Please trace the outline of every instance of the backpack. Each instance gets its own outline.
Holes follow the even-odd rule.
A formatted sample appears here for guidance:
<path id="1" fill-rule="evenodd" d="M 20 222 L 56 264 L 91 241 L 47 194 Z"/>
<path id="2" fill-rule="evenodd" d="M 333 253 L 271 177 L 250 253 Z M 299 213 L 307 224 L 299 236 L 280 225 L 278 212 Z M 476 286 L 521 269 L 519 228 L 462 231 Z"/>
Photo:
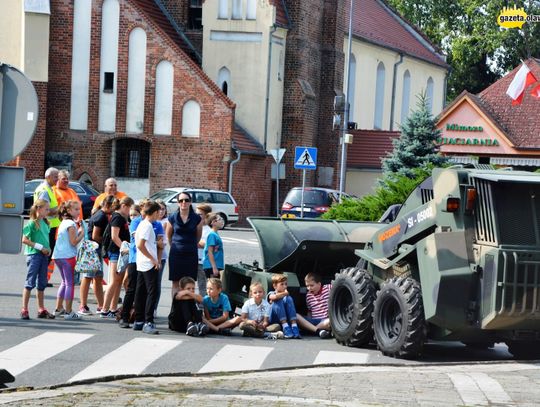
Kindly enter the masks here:
<path id="1" fill-rule="evenodd" d="M 78 249 L 75 268 L 75 272 L 80 273 L 96 272 L 101 270 L 101 261 L 96 250 L 97 243 L 84 239 Z"/>
<path id="2" fill-rule="evenodd" d="M 110 223 L 108 223 L 104 231 L 102 236 L 101 249 L 102 258 L 108 258 L 108 251 L 112 240 Z"/>

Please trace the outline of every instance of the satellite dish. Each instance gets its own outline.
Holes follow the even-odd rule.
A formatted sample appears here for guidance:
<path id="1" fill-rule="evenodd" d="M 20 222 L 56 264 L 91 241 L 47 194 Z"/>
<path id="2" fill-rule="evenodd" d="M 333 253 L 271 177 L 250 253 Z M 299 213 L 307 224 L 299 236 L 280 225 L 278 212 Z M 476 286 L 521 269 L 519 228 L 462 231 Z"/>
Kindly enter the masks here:
<path id="1" fill-rule="evenodd" d="M 34 87 L 31 81 L 19 70 L 7 64 L 0 64 L 0 163 L 9 161 L 14 158 L 22 152 L 33 138 L 37 125 L 39 109 L 37 95 Z"/>

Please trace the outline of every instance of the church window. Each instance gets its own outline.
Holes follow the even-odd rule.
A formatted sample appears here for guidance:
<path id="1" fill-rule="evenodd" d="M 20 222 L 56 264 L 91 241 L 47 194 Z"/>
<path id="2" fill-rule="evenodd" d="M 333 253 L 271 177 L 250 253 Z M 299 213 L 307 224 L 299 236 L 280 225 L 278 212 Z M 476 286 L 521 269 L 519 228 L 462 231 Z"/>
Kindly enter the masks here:
<path id="1" fill-rule="evenodd" d="M 378 62 L 376 79 L 375 100 L 374 129 L 382 129 L 383 114 L 384 108 L 384 102 L 385 80 L 385 68 L 383 62 Z"/>
<path id="2" fill-rule="evenodd" d="M 182 117 L 182 136 L 189 137 L 199 137 L 200 133 L 200 106 L 195 100 L 191 100 L 186 102 L 183 108 Z"/>

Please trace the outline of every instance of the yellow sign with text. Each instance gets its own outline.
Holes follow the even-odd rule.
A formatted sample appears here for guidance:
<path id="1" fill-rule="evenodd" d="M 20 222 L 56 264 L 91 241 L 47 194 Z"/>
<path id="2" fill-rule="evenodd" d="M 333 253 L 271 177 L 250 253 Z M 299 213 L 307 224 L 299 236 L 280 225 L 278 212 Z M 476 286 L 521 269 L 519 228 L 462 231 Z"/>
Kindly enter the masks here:
<path id="1" fill-rule="evenodd" d="M 513 8 L 509 7 L 504 7 L 497 17 L 497 22 L 501 27 L 506 28 L 522 28 L 523 24 L 527 22 L 540 22 L 540 15 L 527 15 L 523 7 L 518 8 L 515 4 Z"/>

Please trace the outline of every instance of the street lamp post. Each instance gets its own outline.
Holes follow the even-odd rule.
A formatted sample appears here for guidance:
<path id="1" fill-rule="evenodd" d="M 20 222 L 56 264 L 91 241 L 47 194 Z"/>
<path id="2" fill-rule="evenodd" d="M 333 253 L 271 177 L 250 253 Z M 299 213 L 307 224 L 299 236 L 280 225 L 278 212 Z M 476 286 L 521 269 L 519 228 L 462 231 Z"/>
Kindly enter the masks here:
<path id="1" fill-rule="evenodd" d="M 355 0 L 350 0 L 348 42 L 348 51 L 346 67 L 346 91 L 344 101 L 344 108 L 343 123 L 341 129 L 341 149 L 340 172 L 339 192 L 340 200 L 345 188 L 346 172 L 346 160 L 347 154 L 345 138 L 348 127 L 349 117 L 349 100 L 351 81 L 351 69 L 352 41 L 352 25 Z"/>

